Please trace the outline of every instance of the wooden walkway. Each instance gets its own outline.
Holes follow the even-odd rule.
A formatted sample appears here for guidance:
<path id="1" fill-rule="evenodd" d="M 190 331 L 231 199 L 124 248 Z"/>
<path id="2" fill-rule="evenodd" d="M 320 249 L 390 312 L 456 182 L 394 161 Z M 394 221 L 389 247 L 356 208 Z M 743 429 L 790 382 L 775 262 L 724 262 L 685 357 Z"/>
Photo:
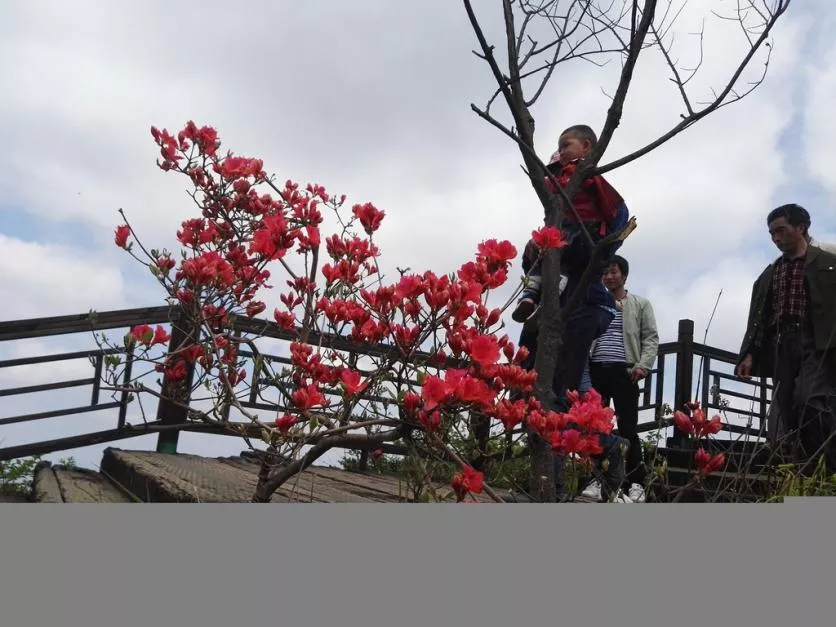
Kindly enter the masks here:
<path id="1" fill-rule="evenodd" d="M 170 503 L 250 502 L 257 482 L 258 462 L 248 456 L 210 458 L 187 454 L 171 454 L 110 448 L 104 451 L 100 471 L 65 467 L 43 463 L 37 468 L 33 484 L 33 501 L 49 503 L 95 503 L 164 502 Z M 343 503 L 399 503 L 410 502 L 405 483 L 396 477 L 369 472 L 347 471 L 335 468 L 312 466 L 292 479 L 274 494 L 272 502 Z M 527 502 L 524 497 L 516 496 L 506 491 L 499 494 L 508 502 Z M 480 503 L 494 503 L 486 494 L 481 494 L 474 497 Z M 449 486 L 438 485 L 439 494 L 450 493 Z M 450 494 L 449 501 L 454 502 L 454 497 Z"/>

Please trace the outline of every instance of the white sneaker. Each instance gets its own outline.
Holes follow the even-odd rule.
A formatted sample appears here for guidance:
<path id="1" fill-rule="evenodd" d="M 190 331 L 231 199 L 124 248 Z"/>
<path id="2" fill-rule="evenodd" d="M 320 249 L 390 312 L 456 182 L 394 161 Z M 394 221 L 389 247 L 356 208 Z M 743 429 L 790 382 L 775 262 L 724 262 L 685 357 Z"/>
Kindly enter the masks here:
<path id="1" fill-rule="evenodd" d="M 623 490 L 619 489 L 615 496 L 610 502 L 615 503 L 633 503 L 634 501 L 628 495 L 623 492 Z"/>
<path id="2" fill-rule="evenodd" d="M 600 500 L 601 496 L 601 485 L 599 481 L 596 480 L 592 482 L 583 490 L 582 495 L 585 497 L 596 500 Z"/>
<path id="3" fill-rule="evenodd" d="M 642 503 L 646 501 L 646 496 L 644 488 L 638 483 L 633 483 L 628 491 L 628 495 L 630 499 L 634 502 Z"/>

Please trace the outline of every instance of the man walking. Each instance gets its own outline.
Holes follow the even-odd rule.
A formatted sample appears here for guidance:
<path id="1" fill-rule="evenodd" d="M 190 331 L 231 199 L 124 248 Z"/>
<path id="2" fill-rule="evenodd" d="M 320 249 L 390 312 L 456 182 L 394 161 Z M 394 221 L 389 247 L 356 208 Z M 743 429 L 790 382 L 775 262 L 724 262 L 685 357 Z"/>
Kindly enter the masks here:
<path id="1" fill-rule="evenodd" d="M 636 429 L 638 424 L 639 391 L 638 382 L 647 377 L 656 359 L 659 341 L 654 312 L 651 304 L 647 299 L 628 291 L 625 286 L 629 271 L 629 263 L 623 257 L 615 255 L 603 278 L 604 284 L 615 299 L 616 314 L 604 334 L 593 343 L 589 358 L 589 373 L 592 385 L 601 395 L 605 404 L 613 402 L 616 415 L 619 436 L 626 439 L 629 443 L 623 489 L 634 503 L 645 501 L 644 487 L 645 473 L 642 446 Z M 595 481 L 583 493 L 595 499 L 600 491 L 600 483 Z"/>
<path id="2" fill-rule="evenodd" d="M 834 441 L 834 394 L 836 390 L 836 255 L 811 244 L 809 234 L 811 220 L 808 211 L 796 204 L 787 204 L 774 209 L 767 217 L 768 232 L 782 255 L 765 269 L 754 283 L 746 332 L 734 374 L 746 380 L 753 376 L 772 378 L 774 383 L 772 402 L 777 410 L 777 421 L 768 427 L 772 441 L 786 440 L 805 474 L 814 469 L 818 457 L 824 454 L 829 474 L 836 472 L 836 445 Z"/>

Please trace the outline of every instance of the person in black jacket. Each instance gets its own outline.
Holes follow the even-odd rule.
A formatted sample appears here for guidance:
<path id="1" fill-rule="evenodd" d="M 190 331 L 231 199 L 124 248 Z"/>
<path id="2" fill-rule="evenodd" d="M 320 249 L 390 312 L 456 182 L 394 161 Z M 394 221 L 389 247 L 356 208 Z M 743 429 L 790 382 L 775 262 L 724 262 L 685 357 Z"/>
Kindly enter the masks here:
<path id="1" fill-rule="evenodd" d="M 767 217 L 769 233 L 782 255 L 765 269 L 754 283 L 746 333 L 742 343 L 735 373 L 740 378 L 771 377 L 775 385 L 772 402 L 777 410 L 776 420 L 769 425 L 770 439 L 789 443 L 805 474 L 813 470 L 820 455 L 824 454 L 828 472 L 836 474 L 836 421 L 834 411 L 834 395 L 836 391 L 836 255 L 810 244 L 809 231 L 811 221 L 809 213 L 796 203 L 776 207 Z"/>

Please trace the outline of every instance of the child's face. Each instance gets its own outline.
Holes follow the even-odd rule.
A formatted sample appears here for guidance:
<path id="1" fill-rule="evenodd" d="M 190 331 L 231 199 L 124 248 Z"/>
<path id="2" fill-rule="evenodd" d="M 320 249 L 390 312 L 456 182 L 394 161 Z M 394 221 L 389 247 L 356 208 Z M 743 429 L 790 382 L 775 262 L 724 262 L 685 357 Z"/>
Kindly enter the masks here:
<path id="1" fill-rule="evenodd" d="M 557 155 L 562 166 L 577 159 L 586 157 L 591 151 L 591 141 L 582 139 L 574 134 L 568 133 L 561 136 L 559 140 Z"/>

